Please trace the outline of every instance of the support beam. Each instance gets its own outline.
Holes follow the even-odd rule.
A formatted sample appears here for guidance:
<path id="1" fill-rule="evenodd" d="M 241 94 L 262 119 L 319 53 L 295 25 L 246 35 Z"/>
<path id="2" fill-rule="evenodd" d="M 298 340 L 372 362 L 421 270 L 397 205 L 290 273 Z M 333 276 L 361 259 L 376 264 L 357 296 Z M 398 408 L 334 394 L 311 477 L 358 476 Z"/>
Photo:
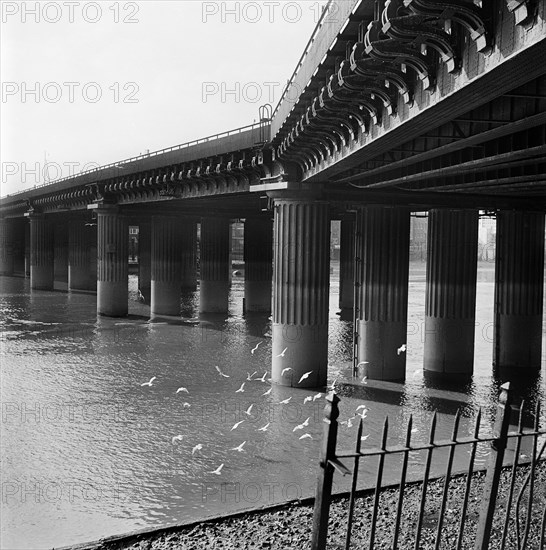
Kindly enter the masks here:
<path id="1" fill-rule="evenodd" d="M 493 364 L 496 370 L 518 368 L 540 371 L 541 363 L 544 278 L 544 244 L 545 218 L 543 213 L 514 211 L 502 211 L 497 213 L 497 231 L 495 277 L 495 324 Z"/>
<path id="2" fill-rule="evenodd" d="M 158 216 L 152 216 L 151 275 L 151 315 L 180 315 L 181 283 L 181 263 L 182 259 L 181 244 L 181 227 L 178 219 L 174 217 Z"/>
<path id="3" fill-rule="evenodd" d="M 424 370 L 433 373 L 439 373 L 443 375 L 471 375 L 473 371 L 476 293 L 477 261 L 478 211 L 447 210 L 431 210 L 429 214 L 428 245 L 424 347 Z"/>
<path id="4" fill-rule="evenodd" d="M 261 219 L 247 218 L 244 227 L 244 251 L 245 273 L 244 312 L 271 312 L 272 288 L 273 260 L 273 224 L 271 219 Z"/>
<path id="5" fill-rule="evenodd" d="M 128 226 L 127 219 L 119 213 L 118 208 L 113 205 L 95 205 L 89 205 L 96 209 L 97 219 L 98 262 L 97 271 L 98 276 L 97 289 L 97 314 L 102 315 L 116 317 L 126 316 L 128 312 Z"/>
<path id="6" fill-rule="evenodd" d="M 228 309 L 228 304 L 230 273 L 230 223 L 228 218 L 210 218 L 206 217 L 201 219 L 200 252 L 200 269 L 201 273 L 200 290 L 200 300 L 199 311 L 205 313 L 226 313 Z"/>
<path id="7" fill-rule="evenodd" d="M 341 310 L 352 310 L 354 306 L 354 285 L 355 253 L 355 224 L 354 219 L 341 219 L 340 242 L 340 260 L 339 283 L 339 306 Z"/>
<path id="8" fill-rule="evenodd" d="M 26 278 L 30 278 L 30 232 L 30 221 L 25 217 L 24 238 L 24 270 Z"/>
<path id="9" fill-rule="evenodd" d="M 360 302 L 359 306 L 357 364 L 365 361 L 360 372 L 367 375 L 370 379 L 400 381 L 405 380 L 406 362 L 406 354 L 398 349 L 406 343 L 407 325 L 409 260 L 410 210 L 403 208 L 371 207 L 359 210 L 362 248 L 358 254 L 360 258 Z"/>
<path id="10" fill-rule="evenodd" d="M 31 289 L 40 290 L 54 290 L 54 252 L 53 229 L 50 221 L 44 214 L 34 213 L 27 214 L 30 221 L 30 283 Z"/>
<path id="11" fill-rule="evenodd" d="M 275 198 L 274 237 L 272 352 L 272 382 L 282 385 L 300 387 L 315 387 L 324 386 L 327 380 L 328 346 L 329 259 L 330 245 L 330 219 L 328 203 L 309 199 Z M 299 384 L 300 376 L 310 371 L 310 375 Z"/>
<path id="12" fill-rule="evenodd" d="M 70 290 L 76 290 L 95 291 L 97 288 L 97 226 L 86 225 L 85 220 L 72 220 L 69 225 L 70 229 L 68 246 L 69 250 L 68 286 Z"/>

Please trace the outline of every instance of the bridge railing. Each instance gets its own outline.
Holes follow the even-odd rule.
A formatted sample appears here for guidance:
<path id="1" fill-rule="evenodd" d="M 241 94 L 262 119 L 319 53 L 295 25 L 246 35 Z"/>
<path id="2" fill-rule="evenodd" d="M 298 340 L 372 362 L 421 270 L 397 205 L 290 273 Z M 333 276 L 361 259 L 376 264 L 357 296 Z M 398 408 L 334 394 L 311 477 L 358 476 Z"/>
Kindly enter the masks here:
<path id="1" fill-rule="evenodd" d="M 180 144 L 136 156 L 93 168 L 46 183 L 34 186 L 31 188 L 19 191 L 9 194 L 2 198 L 12 197 L 18 195 L 37 189 L 58 184 L 65 181 L 71 180 L 86 174 L 97 173 L 102 170 L 121 166 L 133 162 L 149 158 L 163 154 L 188 148 L 190 147 L 244 132 L 263 127 L 263 122 L 255 123 L 220 133 L 215 134 Z"/>

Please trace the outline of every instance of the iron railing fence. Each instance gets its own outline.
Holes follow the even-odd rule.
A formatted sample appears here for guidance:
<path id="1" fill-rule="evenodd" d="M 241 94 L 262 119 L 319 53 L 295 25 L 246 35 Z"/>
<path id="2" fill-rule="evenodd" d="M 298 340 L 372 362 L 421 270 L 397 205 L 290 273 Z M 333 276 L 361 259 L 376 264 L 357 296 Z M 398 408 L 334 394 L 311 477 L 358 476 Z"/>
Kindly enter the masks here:
<path id="1" fill-rule="evenodd" d="M 362 449 L 363 418 L 359 423 L 354 451 L 337 453 L 336 448 L 340 399 L 333 392 L 327 396 L 324 431 L 313 519 L 312 550 L 324 550 L 328 547 L 328 528 L 334 471 L 352 476 L 343 548 L 350 549 L 355 519 L 355 507 L 360 460 L 377 457 L 376 481 L 371 502 L 371 515 L 367 509 L 366 543 L 362 545 L 362 536 L 356 548 L 411 548 L 415 550 L 426 548 L 440 549 L 443 542 L 451 549 L 473 548 L 477 550 L 487 550 L 490 546 L 493 521 L 496 527 L 495 549 L 546 550 L 546 471 L 544 467 L 546 439 L 539 444 L 540 436 L 546 435 L 546 429 L 540 429 L 540 401 L 534 412 L 531 429 L 523 429 L 524 403 L 520 404 L 517 430 L 510 432 L 511 397 L 508 383 L 502 386 L 492 435 L 480 436 L 481 411 L 476 415 L 471 436 L 459 436 L 460 411 L 455 416 L 450 440 L 435 441 L 437 418 L 436 413 L 432 416 L 427 443 L 412 445 L 411 436 L 413 427 L 412 416 L 408 418 L 403 445 L 388 445 L 389 419 L 385 418 L 379 448 Z M 381 499 L 384 490 L 383 475 L 386 456 L 401 455 L 400 480 L 397 487 L 396 510 L 387 510 L 390 541 L 386 544 L 384 532 L 378 539 L 377 530 Z M 443 541 L 450 486 L 454 478 L 461 479 L 461 474 L 453 475 L 453 462 L 456 449 L 464 446 L 469 446 L 467 470 L 463 472 L 462 497 L 457 499 L 459 510 L 456 530 L 456 540 Z M 437 481 L 443 484 L 434 528 L 424 522 L 434 451 L 444 449 L 448 452 L 443 473 Z M 417 510 L 414 505 L 409 514 L 416 521 L 413 526 L 408 519 L 408 511 L 404 512 L 404 498 L 409 486 L 407 474 L 410 453 L 425 452 L 424 467 Z M 472 522 L 468 521 L 470 496 L 476 471 L 475 461 L 478 444 L 486 442 L 491 444 L 481 495 L 477 496 L 474 490 L 472 506 L 479 508 Z M 509 440 L 514 440 L 512 465 L 505 463 L 505 451 Z M 531 446 L 530 456 L 521 462 L 521 445 L 525 437 Z M 503 476 L 503 499 L 497 499 L 502 474 Z M 404 544 L 399 543 L 402 530 L 404 531 Z M 352 471 L 346 464 L 353 462 Z M 427 534 L 425 543 L 423 536 L 425 529 Z M 408 544 L 408 530 L 412 541 Z M 453 525 L 450 531 L 452 539 Z"/>

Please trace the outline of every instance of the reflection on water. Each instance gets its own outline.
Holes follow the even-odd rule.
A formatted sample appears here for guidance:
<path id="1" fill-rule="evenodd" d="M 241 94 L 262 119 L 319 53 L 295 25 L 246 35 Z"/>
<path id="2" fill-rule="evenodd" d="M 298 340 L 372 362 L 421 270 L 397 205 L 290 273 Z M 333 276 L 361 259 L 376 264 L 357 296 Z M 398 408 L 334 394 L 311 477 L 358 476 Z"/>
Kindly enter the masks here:
<path id="1" fill-rule="evenodd" d="M 86 541 L 135 529 L 185 521 L 314 494 L 318 451 L 323 428 L 323 399 L 303 401 L 318 392 L 272 386 L 259 378 L 269 371 L 271 347 L 270 320 L 264 315 L 242 316 L 242 278 L 233 279 L 229 316 L 208 315 L 195 319 L 198 293 L 184 295 L 182 319 L 149 319 L 149 307 L 136 301 L 136 278 L 130 277 L 130 315 L 124 319 L 96 318 L 95 294 L 29 291 L 28 280 L 1 278 L 2 445 L 2 545 L 11 548 L 44 548 Z M 421 264 L 411 270 L 406 384 L 371 382 L 364 386 L 351 377 L 352 323 L 337 316 L 338 284 L 333 277 L 330 308 L 329 380 L 339 376 L 350 384 L 340 385 L 341 421 L 347 420 L 361 403 L 369 408 L 364 424 L 367 446 L 378 445 L 385 416 L 390 415 L 390 443 L 400 443 L 410 414 L 413 422 L 412 441 L 427 442 L 432 412 L 438 415 L 437 437 L 450 438 L 455 411 L 461 410 L 460 434 L 471 435 L 478 407 L 483 409 L 483 427 L 490 427 L 501 381 L 491 374 L 493 285 L 486 274 L 478 285 L 475 374 L 465 387 L 440 385 L 427 381 L 422 375 L 424 268 Z M 516 393 L 532 405 L 546 396 L 544 368 L 533 379 L 516 379 Z M 353 449 L 357 423 L 340 427 L 339 448 Z M 374 484 L 376 459 L 363 461 L 360 480 L 362 486 Z M 399 475 L 399 458 L 386 461 L 385 481 L 396 482 Z M 414 452 L 409 476 L 419 475 L 427 455 Z M 457 450 L 456 465 L 464 465 L 470 448 Z M 478 448 L 477 462 L 483 464 L 488 448 L 484 445 Z M 336 477 L 336 489 L 345 489 L 349 481 Z M 141 386 L 155 376 L 152 386 Z M 223 463 L 220 475 L 212 473 Z M 254 354 L 249 351 L 260 343 Z"/>

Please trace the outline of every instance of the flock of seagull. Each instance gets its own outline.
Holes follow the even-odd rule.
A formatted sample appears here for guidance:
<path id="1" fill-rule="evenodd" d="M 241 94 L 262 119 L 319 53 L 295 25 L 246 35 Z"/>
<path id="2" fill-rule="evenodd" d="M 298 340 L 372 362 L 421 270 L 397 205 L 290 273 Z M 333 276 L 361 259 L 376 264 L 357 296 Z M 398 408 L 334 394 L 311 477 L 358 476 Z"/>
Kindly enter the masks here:
<path id="1" fill-rule="evenodd" d="M 364 420 L 367 417 L 368 409 L 365 404 L 357 406 L 353 416 L 339 423 L 350 429 L 353 425 L 352 421 L 359 417 Z M 258 371 L 255 371 L 251 374 L 247 372 L 247 378 L 234 393 L 244 393 L 246 381 L 269 383 L 270 379 L 266 379 L 267 372 L 258 378 L 254 378 Z M 320 392 L 313 395 L 309 395 L 304 398 L 303 404 L 316 401 L 325 395 Z M 307 428 L 311 417 L 307 417 L 305 421 L 293 428 L 293 433 Z M 230 449 L 231 451 L 244 452 L 247 441 L 243 441 L 241 444 Z M 149 381 L 141 384 L 141 387 L 152 387 L 153 383 L 158 378 L 154 375 Z M 215 470 L 206 473 L 220 475 L 225 463 L 221 463 Z M 178 441 L 183 441 L 185 435 L 179 434 L 172 437 L 173 446 Z M 230 378 L 230 375 L 224 373 L 219 366 L 215 366 L 216 371 L 221 377 Z M 196 444 L 191 451 L 192 456 L 203 448 L 203 444 Z M 190 394 L 189 390 L 185 387 L 181 386 L 176 390 L 175 394 L 182 393 Z M 298 384 L 309 377 L 314 371 L 308 371 L 300 377 Z M 253 402 L 243 413 L 252 418 L 252 411 L 254 404 Z M 235 430 L 247 419 L 243 419 L 235 423 L 230 430 L 230 432 Z M 310 433 L 306 432 L 299 437 L 300 440 L 307 439 L 314 439 Z M 278 402 L 278 405 L 288 404 L 292 400 L 292 396 Z M 270 425 L 269 421 L 262 427 L 257 429 L 257 431 L 266 432 Z M 402 344 L 397 350 L 398 355 L 406 351 L 406 344 Z M 291 372 L 292 368 L 288 367 L 281 370 L 281 377 Z M 253 356 L 262 342 L 261 341 L 250 351 Z M 368 364 L 368 361 L 362 361 L 357 365 L 357 369 Z M 334 390 L 337 380 L 337 378 L 327 389 Z M 272 386 L 261 395 L 266 396 L 272 392 Z M 191 408 L 190 403 L 184 401 L 183 408 Z M 286 348 L 276 357 L 283 357 L 288 348 Z M 360 382 L 366 384 L 367 376 L 364 376 Z M 370 434 L 361 437 L 361 440 L 366 440 Z"/>

